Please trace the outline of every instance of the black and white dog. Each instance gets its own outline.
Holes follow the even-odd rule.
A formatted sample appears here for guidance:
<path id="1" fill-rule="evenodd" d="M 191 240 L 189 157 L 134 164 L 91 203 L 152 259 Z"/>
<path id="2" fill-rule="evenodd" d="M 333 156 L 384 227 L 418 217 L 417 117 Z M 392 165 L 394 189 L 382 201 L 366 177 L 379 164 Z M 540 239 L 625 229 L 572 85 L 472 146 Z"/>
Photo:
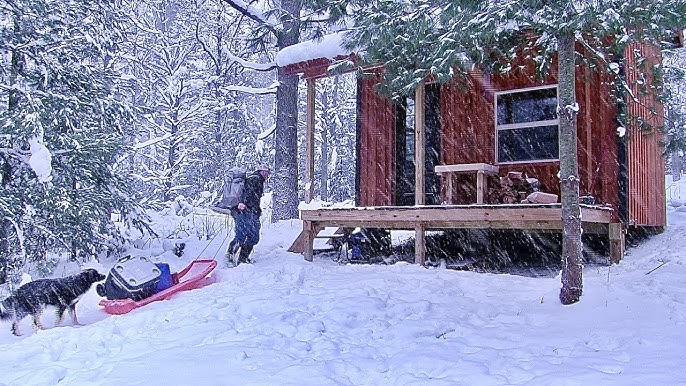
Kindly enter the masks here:
<path id="1" fill-rule="evenodd" d="M 0 302 L 0 319 L 13 319 L 12 332 L 16 335 L 20 335 L 18 331 L 19 322 L 28 315 L 32 315 L 35 326 L 39 329 L 44 329 L 40 317 L 46 306 L 57 306 L 55 326 L 59 325 L 63 320 L 64 312 L 68 310 L 74 325 L 78 324 L 75 307 L 80 297 L 86 293 L 94 283 L 104 280 L 106 276 L 101 274 L 95 269 L 90 268 L 84 270 L 80 273 L 62 278 L 50 279 L 40 279 L 24 284 L 11 296 Z"/>

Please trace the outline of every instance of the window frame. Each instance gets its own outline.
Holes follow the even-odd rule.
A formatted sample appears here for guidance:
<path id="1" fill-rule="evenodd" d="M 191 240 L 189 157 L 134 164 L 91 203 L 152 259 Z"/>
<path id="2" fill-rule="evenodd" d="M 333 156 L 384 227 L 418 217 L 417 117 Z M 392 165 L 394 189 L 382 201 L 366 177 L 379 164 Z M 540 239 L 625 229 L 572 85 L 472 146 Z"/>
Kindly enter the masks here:
<path id="1" fill-rule="evenodd" d="M 498 91 L 494 93 L 494 107 L 495 147 L 495 164 L 514 164 L 533 163 L 554 162 L 559 161 L 559 144 L 558 147 L 558 156 L 555 158 L 535 159 L 518 161 L 501 161 L 499 158 L 499 133 L 501 130 L 524 129 L 530 129 L 547 126 L 557 126 L 559 130 L 559 118 L 552 120 L 534 121 L 510 124 L 498 125 L 498 97 L 503 95 L 529 92 L 533 91 L 549 89 L 555 89 L 557 102 L 559 106 L 559 84 L 550 84 L 547 85 Z M 559 131 L 558 132 L 558 141 L 559 139 Z"/>

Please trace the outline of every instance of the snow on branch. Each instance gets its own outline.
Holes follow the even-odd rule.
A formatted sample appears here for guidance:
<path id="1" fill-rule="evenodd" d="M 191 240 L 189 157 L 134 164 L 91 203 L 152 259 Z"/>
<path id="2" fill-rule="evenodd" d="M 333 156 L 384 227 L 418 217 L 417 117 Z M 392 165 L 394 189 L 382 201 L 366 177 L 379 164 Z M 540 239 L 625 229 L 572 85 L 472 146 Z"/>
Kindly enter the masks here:
<path id="1" fill-rule="evenodd" d="M 257 138 L 258 140 L 262 140 L 266 138 L 274 133 L 276 129 L 276 125 L 273 125 L 266 130 L 258 134 Z"/>
<path id="2" fill-rule="evenodd" d="M 9 148 L 0 148 L 0 153 L 4 154 L 11 157 L 14 157 L 18 159 L 22 162 L 26 164 L 30 163 L 29 162 L 30 153 L 25 151 L 23 152 L 17 149 Z"/>
<path id="3" fill-rule="evenodd" d="M 44 143 L 42 132 L 37 135 L 33 136 L 28 140 L 30 148 L 28 152 L 17 149 L 9 148 L 0 148 L 0 153 L 19 159 L 23 163 L 28 165 L 34 172 L 39 181 L 43 183 L 47 183 L 51 182 L 53 178 L 52 173 L 52 162 L 53 154 Z"/>
<path id="4" fill-rule="evenodd" d="M 133 145 L 132 148 L 134 150 L 139 150 L 148 146 L 150 146 L 162 141 L 166 140 L 172 136 L 171 133 L 165 133 L 163 136 L 155 138 L 150 139 L 150 140 Z"/>
<path id="5" fill-rule="evenodd" d="M 252 94 L 271 94 L 275 93 L 278 86 L 278 82 L 276 82 L 271 85 L 267 87 L 261 88 L 250 87 L 244 86 L 234 85 L 223 87 L 220 89 L 225 92 L 230 91 L 234 91 L 247 93 Z"/>
<path id="6" fill-rule="evenodd" d="M 46 183 L 52 181 L 52 155 L 43 142 L 42 133 L 41 135 L 32 137 L 29 140 L 31 155 L 29 159 L 29 165 L 35 173 L 40 182 Z"/>
<path id="7" fill-rule="evenodd" d="M 248 61 L 241 58 L 231 53 L 232 52 L 227 52 L 229 59 L 245 68 L 260 71 L 268 71 L 276 68 L 277 66 L 275 62 L 264 63 L 260 63 Z M 218 59 L 206 45 L 204 41 L 201 39 L 199 29 L 199 24 L 196 24 L 196 29 L 195 33 L 196 39 L 199 43 L 205 52 L 211 59 L 215 64 L 219 68 Z"/>
<path id="8" fill-rule="evenodd" d="M 229 58 L 240 65 L 245 68 L 261 71 L 268 71 L 276 68 L 277 64 L 274 62 L 264 63 L 260 63 L 248 61 L 241 58 L 230 53 L 228 53 Z"/>

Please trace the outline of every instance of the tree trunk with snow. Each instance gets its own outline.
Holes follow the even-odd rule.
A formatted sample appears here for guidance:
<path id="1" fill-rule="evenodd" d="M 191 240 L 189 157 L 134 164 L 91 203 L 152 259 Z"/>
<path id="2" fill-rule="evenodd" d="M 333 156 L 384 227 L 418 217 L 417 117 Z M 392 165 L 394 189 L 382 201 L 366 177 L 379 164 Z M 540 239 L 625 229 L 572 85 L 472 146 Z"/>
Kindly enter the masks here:
<path id="1" fill-rule="evenodd" d="M 0 218 L 0 284 L 4 284 L 8 278 L 9 271 L 13 268 L 11 259 L 12 249 L 12 245 L 10 239 L 14 232 L 11 221 L 7 218 Z M 9 186 L 13 177 L 13 167 L 11 158 L 0 153 L 0 185 L 4 189 Z M 9 84 L 16 84 L 19 72 L 23 69 L 24 63 L 23 55 L 20 52 L 12 51 L 10 61 L 11 65 L 8 71 Z M 19 93 L 15 90 L 9 90 L 6 109 L 10 114 L 18 108 L 19 98 Z M 19 33 L 18 28 L 15 23 L 14 33 Z"/>
<path id="2" fill-rule="evenodd" d="M 579 202 L 579 184 L 577 150 L 577 116 L 578 110 L 575 98 L 575 37 L 573 31 L 562 31 L 557 36 L 558 49 L 559 95 L 558 101 L 561 191 L 562 221 L 563 234 L 562 243 L 562 286 L 560 294 L 560 301 L 566 305 L 579 301 L 582 293 L 582 254 L 581 231 L 581 216 Z"/>
<path id="3" fill-rule="evenodd" d="M 297 107 L 298 97 L 298 75 L 285 75 L 283 68 L 279 68 L 277 77 L 278 85 L 276 96 L 276 118 L 274 171 L 272 180 L 273 192 L 273 207 L 272 222 L 282 220 L 298 218 L 298 177 L 297 144 L 298 111 Z M 284 16 L 282 16 L 283 28 L 279 32 L 277 38 L 277 46 L 279 50 L 298 43 L 300 38 L 300 24 L 299 17 L 302 6 L 302 0 L 283 1 Z"/>
<path id="4" fill-rule="evenodd" d="M 678 151 L 675 151 L 670 154 L 670 172 L 672 176 L 672 181 L 679 181 L 681 177 L 681 171 L 683 168 L 683 161 Z"/>

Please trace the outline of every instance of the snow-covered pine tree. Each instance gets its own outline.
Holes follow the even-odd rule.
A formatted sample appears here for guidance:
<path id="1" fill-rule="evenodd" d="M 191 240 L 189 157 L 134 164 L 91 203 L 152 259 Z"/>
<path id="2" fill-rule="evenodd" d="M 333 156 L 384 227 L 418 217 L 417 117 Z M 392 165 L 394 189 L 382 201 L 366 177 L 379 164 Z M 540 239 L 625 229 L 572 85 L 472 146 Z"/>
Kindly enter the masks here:
<path id="1" fill-rule="evenodd" d="M 317 152 L 315 159 L 315 168 L 319 173 L 319 178 L 314 188 L 322 200 L 332 202 L 339 202 L 355 199 L 356 119 L 356 78 L 354 73 L 317 80 L 316 131 Z M 303 96 L 300 101 L 306 101 Z"/>
<path id="2" fill-rule="evenodd" d="M 264 87 L 272 82 L 272 77 L 267 74 L 246 70 L 238 64 L 234 53 L 245 52 L 246 40 L 235 38 L 245 33 L 237 20 L 243 17 L 219 0 L 199 3 L 181 0 L 164 2 L 146 1 L 126 1 L 121 3 L 131 17 L 128 25 L 127 40 L 120 45 L 127 55 L 122 55 L 118 63 L 125 75 L 126 91 L 134 107 L 135 133 L 126 140 L 134 149 L 124 164 L 134 175 L 135 199 L 146 206 L 158 209 L 179 198 L 196 199 L 204 192 L 217 192 L 223 181 L 225 171 L 235 165 L 249 166 L 269 162 L 271 146 L 259 138 L 261 133 L 273 127 L 272 102 L 258 95 L 238 92 L 232 87 L 237 84 L 252 88 Z"/>
<path id="3" fill-rule="evenodd" d="M 193 146 L 189 143 L 195 136 L 194 132 L 206 110 L 201 97 L 204 86 L 204 63 L 196 59 L 200 48 L 189 25 L 193 25 L 194 4 L 181 0 L 177 1 L 138 1 L 125 4 L 132 17 L 127 40 L 123 46 L 132 58 L 126 67 L 135 83 L 135 102 L 138 139 L 132 144 L 139 155 L 134 161 L 136 175 L 141 176 L 145 183 L 137 183 L 138 196 L 144 196 L 148 203 L 167 202 L 174 199 L 186 185 L 185 176 L 192 173 L 183 169 L 191 168 L 188 163 Z"/>
<path id="4" fill-rule="evenodd" d="M 231 0 L 222 0 L 243 14 L 254 26 L 250 34 L 256 47 L 268 47 L 272 50 L 280 50 L 305 40 L 320 37 L 331 26 L 339 22 L 345 14 L 346 4 L 332 4 L 319 0 L 289 0 L 249 3 Z M 298 218 L 298 160 L 297 156 L 298 142 L 298 79 L 297 75 L 286 75 L 280 67 L 277 72 L 276 115 L 274 163 L 275 167 L 271 181 L 274 191 L 273 198 L 274 204 L 273 221 Z"/>
<path id="5" fill-rule="evenodd" d="M 298 217 L 298 177 L 297 146 L 298 110 L 297 106 L 298 86 L 298 76 L 285 74 L 282 69 L 277 69 L 276 112 L 276 124 L 274 132 L 274 142 L 275 146 L 273 175 L 271 182 L 274 191 L 273 196 L 273 204 L 272 221 L 287 219 L 293 219 Z M 245 16 L 245 21 L 255 26 L 246 36 L 250 38 L 256 51 L 266 48 L 279 50 L 299 42 L 301 37 L 301 22 L 300 15 L 303 8 L 303 0 L 266 2 L 261 4 L 249 4 L 242 1 L 222 0 L 227 4 Z"/>
<path id="6" fill-rule="evenodd" d="M 663 57 L 665 88 L 665 98 L 664 102 L 666 118 L 666 126 L 667 140 L 666 153 L 669 157 L 669 165 L 672 175 L 674 181 L 679 180 L 682 172 L 686 166 L 684 162 L 684 155 L 686 155 L 686 48 L 680 48 L 678 49 L 668 49 L 663 52 Z"/>
<path id="7" fill-rule="evenodd" d="M 347 7 L 359 7 L 352 12 L 356 24 L 348 36 L 350 46 L 366 47 L 365 61 L 369 63 L 383 62 L 386 66 L 384 74 L 384 86 L 392 95 L 409 95 L 429 75 L 440 81 L 446 81 L 465 72 L 466 67 L 476 64 L 486 71 L 510 71 L 510 61 L 525 52 L 543 74 L 550 68 L 552 55 L 559 54 L 558 63 L 561 77 L 559 88 L 561 117 L 560 130 L 560 164 L 562 185 L 562 198 L 564 230 L 562 287 L 559 300 L 565 305 L 579 301 L 582 291 L 581 262 L 581 224 L 578 200 L 578 172 L 576 164 L 576 103 L 574 99 L 574 66 L 588 63 L 576 60 L 575 43 L 593 52 L 604 66 L 598 70 L 613 73 L 621 64 L 621 56 L 628 44 L 635 42 L 660 44 L 662 38 L 671 34 L 671 29 L 685 25 L 686 3 L 682 0 L 660 0 L 648 2 L 640 0 L 605 0 L 583 1 L 556 0 L 478 1 L 469 0 L 459 1 L 410 0 L 401 2 L 391 1 L 373 2 L 334 2 L 330 5 L 338 9 L 345 3 Z M 617 76 L 618 98 L 626 97 L 623 77 Z M 616 58 L 620 63 L 610 62 Z"/>
<path id="8" fill-rule="evenodd" d="M 672 36 L 674 28 L 686 22 L 686 2 L 679 0 L 661 0 L 649 2 L 632 0 L 578 1 L 551 1 L 531 0 L 516 2 L 491 2 L 481 10 L 476 21 L 471 23 L 476 37 L 486 35 L 495 39 L 495 46 L 503 48 L 506 58 L 512 57 L 526 45 L 516 38 L 526 33 L 536 37 L 536 41 L 532 43 L 531 57 L 537 64 L 550 63 L 554 53 L 558 54 L 559 87 L 558 113 L 560 121 L 560 172 L 563 231 L 562 270 L 560 301 L 564 304 L 572 304 L 580 299 L 583 287 L 582 271 L 581 218 L 578 198 L 579 194 L 579 183 L 577 153 L 576 119 L 579 112 L 575 96 L 575 80 L 574 73 L 576 65 L 589 65 L 589 62 L 577 60 L 576 43 L 593 53 L 595 58 L 603 64 L 596 69 L 615 75 L 618 103 L 636 97 L 628 92 L 633 87 L 627 87 L 621 69 L 625 67 L 624 54 L 630 44 L 638 42 L 660 46 L 664 38 Z M 652 68 L 639 68 L 638 71 L 653 72 Z M 651 91 L 656 98 L 660 94 L 657 88 Z M 625 115 L 624 120 L 634 119 Z M 546 65 L 537 66 L 545 70 Z"/>
<path id="9" fill-rule="evenodd" d="M 112 166 L 123 150 L 122 134 L 129 121 L 129 110 L 116 99 L 112 89 L 115 74 L 107 61 L 117 43 L 121 41 L 120 23 L 122 18 L 111 2 L 103 1 L 66 2 L 51 0 L 2 1 L 3 21 L 0 25 L 0 58 L 3 69 L 0 73 L 0 167 L 2 186 L 0 193 L 1 242 L 0 247 L 0 281 L 4 280 L 8 272 L 29 259 L 43 261 L 47 252 L 63 251 L 73 258 L 87 259 L 106 249 L 116 247 L 118 234 L 110 219 L 113 210 L 126 214 L 132 209 L 127 188 L 127 176 L 115 173 Z"/>
<path id="10" fill-rule="evenodd" d="M 199 9 L 194 29 L 195 38 L 202 48 L 202 58 L 206 64 L 204 75 L 207 80 L 206 88 L 203 95 L 204 103 L 208 108 L 208 113 L 204 116 L 202 125 L 196 129 L 195 153 L 193 154 L 194 164 L 199 172 L 189 176 L 188 182 L 195 180 L 194 185 L 206 191 L 217 192 L 222 185 L 227 170 L 236 165 L 249 167 L 261 164 L 269 165 L 273 163 L 273 142 L 270 137 L 274 127 L 274 92 L 267 92 L 274 76 L 268 72 L 254 70 L 239 64 L 237 57 L 253 62 L 264 62 L 269 60 L 265 52 L 252 52 L 245 40 L 235 38 L 247 33 L 245 23 L 241 23 L 242 15 L 220 0 L 203 3 Z M 244 90 L 256 92 L 242 92 L 235 89 L 236 85 L 247 86 Z"/>

